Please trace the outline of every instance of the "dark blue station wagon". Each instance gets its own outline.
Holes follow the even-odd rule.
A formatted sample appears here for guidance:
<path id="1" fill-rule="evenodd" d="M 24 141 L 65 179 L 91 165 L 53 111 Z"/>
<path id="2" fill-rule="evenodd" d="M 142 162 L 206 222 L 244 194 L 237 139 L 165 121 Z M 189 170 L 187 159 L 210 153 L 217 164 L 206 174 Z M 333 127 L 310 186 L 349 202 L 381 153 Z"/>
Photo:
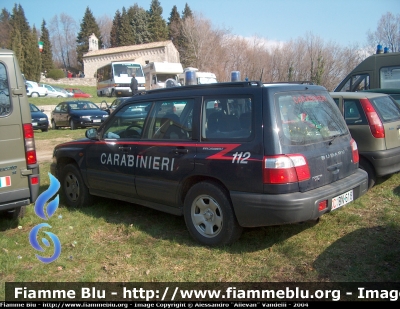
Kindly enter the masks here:
<path id="1" fill-rule="evenodd" d="M 239 239 L 244 227 L 269 226 L 316 220 L 324 214 L 335 210 L 350 203 L 367 192 L 368 174 L 359 168 L 358 149 L 337 106 L 325 88 L 320 86 L 284 83 L 276 84 L 263 84 L 259 82 L 232 82 L 203 85 L 183 86 L 149 91 L 131 98 L 122 103 L 99 128 L 91 128 L 86 131 L 87 138 L 55 146 L 51 173 L 60 180 L 62 192 L 68 205 L 74 207 L 82 207 L 90 204 L 93 195 L 131 202 L 184 217 L 188 230 L 193 238 L 204 245 L 215 246 L 230 244 Z"/>

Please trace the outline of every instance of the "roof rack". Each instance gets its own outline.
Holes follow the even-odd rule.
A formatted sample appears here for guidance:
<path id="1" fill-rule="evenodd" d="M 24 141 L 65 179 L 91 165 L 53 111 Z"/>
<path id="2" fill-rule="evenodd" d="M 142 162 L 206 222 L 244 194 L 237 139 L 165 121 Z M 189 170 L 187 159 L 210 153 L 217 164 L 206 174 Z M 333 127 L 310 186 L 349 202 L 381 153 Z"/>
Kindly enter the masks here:
<path id="1" fill-rule="evenodd" d="M 231 87 L 262 87 L 263 83 L 259 81 L 241 81 L 237 82 L 222 82 L 207 84 L 206 84 L 179 86 L 167 88 L 162 88 L 150 90 L 141 93 L 144 94 L 148 93 L 148 94 L 164 92 L 170 92 L 188 90 L 193 89 L 210 88 Z"/>

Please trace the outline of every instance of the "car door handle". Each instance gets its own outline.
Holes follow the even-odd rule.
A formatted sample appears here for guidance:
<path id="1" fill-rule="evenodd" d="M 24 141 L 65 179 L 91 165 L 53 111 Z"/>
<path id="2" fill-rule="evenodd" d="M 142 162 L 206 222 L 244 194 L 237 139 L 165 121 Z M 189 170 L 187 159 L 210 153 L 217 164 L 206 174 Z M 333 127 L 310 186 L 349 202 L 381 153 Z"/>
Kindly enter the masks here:
<path id="1" fill-rule="evenodd" d="M 119 150 L 125 153 L 129 153 L 131 151 L 131 147 L 127 146 L 121 146 L 120 145 Z"/>
<path id="2" fill-rule="evenodd" d="M 186 154 L 188 153 L 188 149 L 186 149 L 176 148 L 174 151 L 175 154 Z"/>

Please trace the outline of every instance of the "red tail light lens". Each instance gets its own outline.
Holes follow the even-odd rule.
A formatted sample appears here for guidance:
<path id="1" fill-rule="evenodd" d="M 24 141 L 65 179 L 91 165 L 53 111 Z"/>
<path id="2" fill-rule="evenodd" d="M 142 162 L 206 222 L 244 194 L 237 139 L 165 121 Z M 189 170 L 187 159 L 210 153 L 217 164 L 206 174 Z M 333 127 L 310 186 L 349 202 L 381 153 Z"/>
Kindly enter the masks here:
<path id="1" fill-rule="evenodd" d="M 264 157 L 264 163 L 263 180 L 265 184 L 281 184 L 297 182 L 306 180 L 310 178 L 310 172 L 307 160 L 303 155 L 297 154 L 289 154 L 291 155 L 269 156 Z"/>
<path id="2" fill-rule="evenodd" d="M 28 165 L 37 163 L 37 159 L 36 154 L 34 139 L 34 133 L 33 128 L 31 123 L 27 124 L 23 124 L 23 131 L 25 143 L 26 159 Z"/>
<path id="3" fill-rule="evenodd" d="M 360 102 L 366 114 L 372 135 L 376 138 L 383 138 L 385 137 L 385 133 L 383 125 L 378 115 L 370 101 L 367 99 L 360 99 Z"/>
<path id="4" fill-rule="evenodd" d="M 350 144 L 351 144 L 352 154 L 353 163 L 358 163 L 359 161 L 359 156 L 357 144 L 354 139 L 351 139 Z"/>

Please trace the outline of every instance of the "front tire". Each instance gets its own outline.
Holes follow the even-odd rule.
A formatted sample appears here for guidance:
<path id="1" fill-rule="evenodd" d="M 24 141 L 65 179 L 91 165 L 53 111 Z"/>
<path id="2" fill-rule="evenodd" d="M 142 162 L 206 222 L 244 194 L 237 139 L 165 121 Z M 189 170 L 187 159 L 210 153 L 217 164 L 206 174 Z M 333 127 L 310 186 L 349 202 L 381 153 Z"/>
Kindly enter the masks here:
<path id="1" fill-rule="evenodd" d="M 31 94 L 31 97 L 39 97 L 39 94 L 35 92 Z"/>
<path id="2" fill-rule="evenodd" d="M 76 208 L 80 208 L 85 206 L 89 206 L 92 202 L 92 198 L 87 187 L 84 182 L 80 172 L 78 168 L 75 164 L 68 164 L 62 169 L 61 184 L 62 192 L 68 206 Z"/>
<path id="3" fill-rule="evenodd" d="M 52 121 L 52 128 L 53 130 L 57 130 L 58 128 L 54 119 Z"/>
<path id="4" fill-rule="evenodd" d="M 76 130 L 77 128 L 77 126 L 71 118 L 70 121 L 70 129 L 72 130 Z"/>
<path id="5" fill-rule="evenodd" d="M 238 223 L 232 207 L 231 202 L 225 189 L 216 183 L 207 181 L 203 181 L 193 186 L 188 192 L 184 201 L 184 216 L 187 227 L 192 237 L 203 245 L 212 246 L 220 246 L 232 244 L 241 236 L 243 229 Z"/>

